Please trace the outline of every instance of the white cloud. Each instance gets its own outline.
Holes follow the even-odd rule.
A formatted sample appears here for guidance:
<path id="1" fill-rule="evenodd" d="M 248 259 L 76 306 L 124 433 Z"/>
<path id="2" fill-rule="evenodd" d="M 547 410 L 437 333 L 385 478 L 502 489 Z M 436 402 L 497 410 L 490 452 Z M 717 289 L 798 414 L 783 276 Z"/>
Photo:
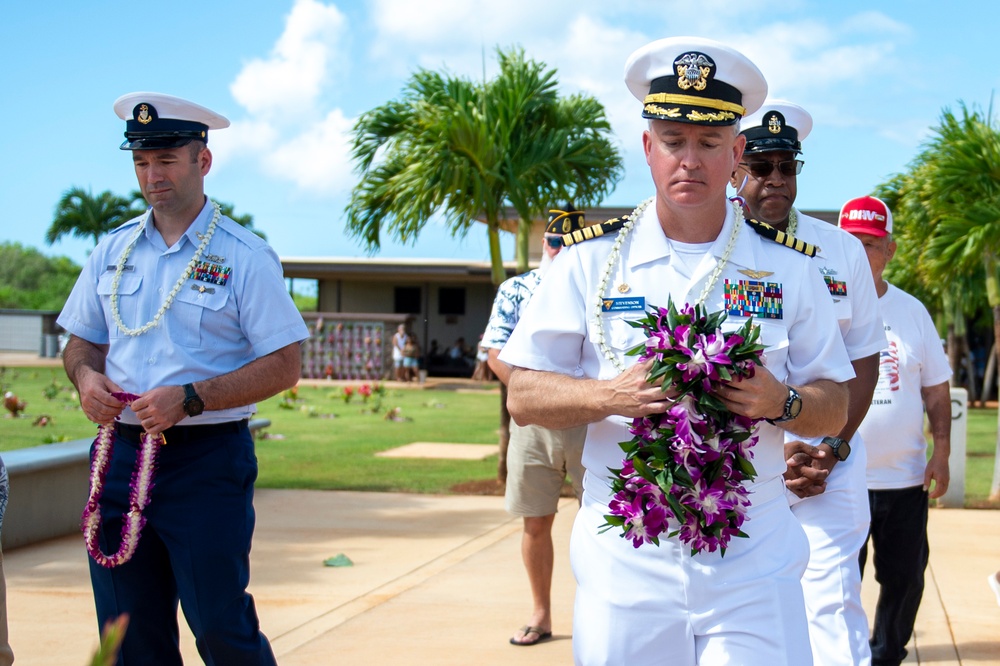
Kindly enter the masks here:
<path id="1" fill-rule="evenodd" d="M 230 86 L 233 95 L 248 113 L 234 124 L 223 143 L 229 155 L 255 156 L 264 172 L 311 192 L 337 196 L 354 184 L 349 155 L 350 115 L 394 97 L 415 68 L 443 69 L 460 76 L 493 76 L 496 70 L 495 47 L 523 46 L 528 56 L 556 68 L 563 94 L 582 92 L 596 96 L 604 105 L 625 156 L 630 177 L 647 182 L 639 137 L 644 126 L 638 105 L 622 83 L 622 68 L 630 52 L 653 39 L 680 33 L 705 35 L 734 45 L 755 61 L 768 78 L 771 94 L 815 106 L 817 123 L 837 114 L 838 103 L 859 91 L 871 91 L 879 76 L 889 80 L 905 68 L 893 59 L 897 43 L 908 36 L 908 27 L 875 10 L 852 14 L 830 21 L 804 17 L 799 0 L 795 0 L 779 21 L 769 20 L 764 0 L 751 0 L 735 8 L 725 0 L 705 0 L 719 11 L 702 11 L 680 24 L 671 13 L 651 11 L 648 4 L 617 6 L 601 0 L 518 0 L 470 2 L 466 0 L 371 0 L 353 26 L 336 6 L 315 0 L 296 0 L 282 34 L 267 57 L 249 61 Z M 348 113 L 328 102 L 339 92 L 354 104 Z M 849 124 L 849 113 L 837 118 Z"/>
<path id="2" fill-rule="evenodd" d="M 343 40 L 348 21 L 335 5 L 322 3 L 315 0 L 297 0 L 287 18 L 284 30 L 266 59 L 254 59 L 247 63 L 230 86 L 234 98 L 247 111 L 247 117 L 235 121 L 225 137 L 220 142 L 226 162 L 243 157 L 256 158 L 262 170 L 272 177 L 291 182 L 303 190 L 334 196 L 343 192 L 350 183 L 349 143 L 346 133 L 353 123 L 340 109 L 330 109 L 323 106 L 324 94 L 337 80 L 334 64 L 342 65 Z"/>
<path id="3" fill-rule="evenodd" d="M 222 166 L 242 157 L 251 156 L 267 151 L 275 144 L 279 136 L 277 130 L 269 123 L 261 120 L 248 119 L 233 121 L 228 130 L 212 132 L 211 145 L 213 152 L 213 159 L 216 166 Z"/>
<path id="4" fill-rule="evenodd" d="M 319 193 L 334 194 L 342 193 L 354 183 L 351 173 L 349 131 L 355 121 L 345 117 L 340 109 L 334 109 L 320 122 L 305 128 L 302 133 L 272 150 L 262 160 L 264 169 L 273 176 L 292 180 L 301 188 Z"/>
<path id="5" fill-rule="evenodd" d="M 275 119 L 306 116 L 312 110 L 325 85 L 330 81 L 329 65 L 337 50 L 346 22 L 345 16 L 333 5 L 325 5 L 315 0 L 297 0 L 287 18 L 284 31 L 267 59 L 254 59 L 247 63 L 230 87 L 233 97 L 252 115 Z"/>

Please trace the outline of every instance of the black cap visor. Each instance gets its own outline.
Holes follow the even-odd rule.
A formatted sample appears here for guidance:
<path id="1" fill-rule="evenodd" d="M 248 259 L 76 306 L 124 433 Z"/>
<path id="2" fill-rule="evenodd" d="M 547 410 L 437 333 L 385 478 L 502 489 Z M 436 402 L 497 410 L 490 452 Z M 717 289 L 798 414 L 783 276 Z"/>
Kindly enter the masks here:
<path id="1" fill-rule="evenodd" d="M 788 138 L 778 137 L 770 137 L 752 138 L 748 137 L 744 153 L 750 154 L 779 151 L 786 151 L 791 152 L 797 155 L 802 153 L 800 142 Z"/>

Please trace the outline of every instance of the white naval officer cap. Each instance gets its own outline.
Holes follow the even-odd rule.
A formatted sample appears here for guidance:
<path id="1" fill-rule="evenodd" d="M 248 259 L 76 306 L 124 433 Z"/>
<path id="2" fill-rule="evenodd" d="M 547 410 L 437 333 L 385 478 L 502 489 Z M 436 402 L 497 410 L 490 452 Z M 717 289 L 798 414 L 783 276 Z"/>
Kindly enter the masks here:
<path id="1" fill-rule="evenodd" d="M 740 121 L 741 133 L 747 137 L 745 153 L 749 154 L 773 151 L 790 151 L 797 154 L 801 153 L 801 142 L 810 134 L 813 124 L 812 117 L 805 109 L 798 105 L 785 100 L 768 98 L 759 110 Z"/>
<path id="2" fill-rule="evenodd" d="M 152 92 L 133 92 L 119 97 L 114 104 L 115 113 L 126 122 L 125 140 L 119 148 L 123 150 L 163 149 L 180 147 L 195 139 L 207 142 L 207 131 L 229 127 L 230 121 L 225 117 L 202 106 L 175 96 Z"/>
<path id="3" fill-rule="evenodd" d="M 642 117 L 706 125 L 733 125 L 742 117 L 757 110 L 767 96 L 767 83 L 759 69 L 743 54 L 721 43 L 704 38 L 684 36 L 660 39 L 638 49 L 627 60 L 624 74 L 626 84 L 632 94 L 643 103 Z"/>

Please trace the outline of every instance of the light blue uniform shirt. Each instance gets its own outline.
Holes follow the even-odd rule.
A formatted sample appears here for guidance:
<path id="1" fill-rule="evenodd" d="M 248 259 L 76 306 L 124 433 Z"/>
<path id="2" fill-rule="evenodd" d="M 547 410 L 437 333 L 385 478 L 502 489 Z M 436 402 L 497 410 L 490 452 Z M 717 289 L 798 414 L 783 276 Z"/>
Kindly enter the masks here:
<path id="1" fill-rule="evenodd" d="M 266 242 L 223 215 L 197 269 L 184 283 L 159 325 L 139 336 L 126 336 L 113 321 L 110 296 L 117 264 L 140 222 L 150 216 L 149 211 L 108 234 L 92 252 L 57 321 L 69 332 L 94 344 L 110 344 L 105 374 L 126 391 L 138 394 L 163 385 L 182 385 L 231 372 L 259 358 L 307 337 L 309 332 L 286 290 L 279 259 Z M 193 257 L 212 220 L 213 205 L 208 201 L 184 235 L 169 249 L 154 224 L 147 224 L 128 258 L 118 288 L 119 313 L 125 326 L 136 329 L 152 320 Z M 206 412 L 198 417 L 185 417 L 179 425 L 207 424 L 248 418 L 256 409 L 253 404 L 242 407 Z M 138 420 L 130 409 L 124 410 L 121 421 L 137 425 Z"/>

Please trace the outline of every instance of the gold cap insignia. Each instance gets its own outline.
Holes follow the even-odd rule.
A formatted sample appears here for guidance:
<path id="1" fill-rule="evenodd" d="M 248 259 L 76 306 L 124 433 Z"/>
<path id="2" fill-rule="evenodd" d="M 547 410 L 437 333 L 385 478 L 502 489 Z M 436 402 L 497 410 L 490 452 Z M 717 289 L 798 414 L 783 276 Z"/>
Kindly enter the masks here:
<path id="1" fill-rule="evenodd" d="M 699 91 L 705 90 L 715 64 L 706 54 L 692 52 L 679 57 L 674 63 L 678 77 L 677 86 L 682 90 L 692 89 Z"/>
<path id="2" fill-rule="evenodd" d="M 145 104 L 141 104 L 139 108 L 139 112 L 136 119 L 141 123 L 145 125 L 150 123 L 153 119 L 149 112 L 149 107 Z"/>
<path id="3" fill-rule="evenodd" d="M 782 125 L 781 120 L 776 114 L 772 114 L 768 121 L 768 131 L 773 134 L 779 134 L 782 129 Z"/>
<path id="4" fill-rule="evenodd" d="M 761 279 L 773 275 L 774 273 L 770 271 L 760 271 L 749 269 L 740 269 L 738 272 L 747 276 L 753 279 Z"/>

